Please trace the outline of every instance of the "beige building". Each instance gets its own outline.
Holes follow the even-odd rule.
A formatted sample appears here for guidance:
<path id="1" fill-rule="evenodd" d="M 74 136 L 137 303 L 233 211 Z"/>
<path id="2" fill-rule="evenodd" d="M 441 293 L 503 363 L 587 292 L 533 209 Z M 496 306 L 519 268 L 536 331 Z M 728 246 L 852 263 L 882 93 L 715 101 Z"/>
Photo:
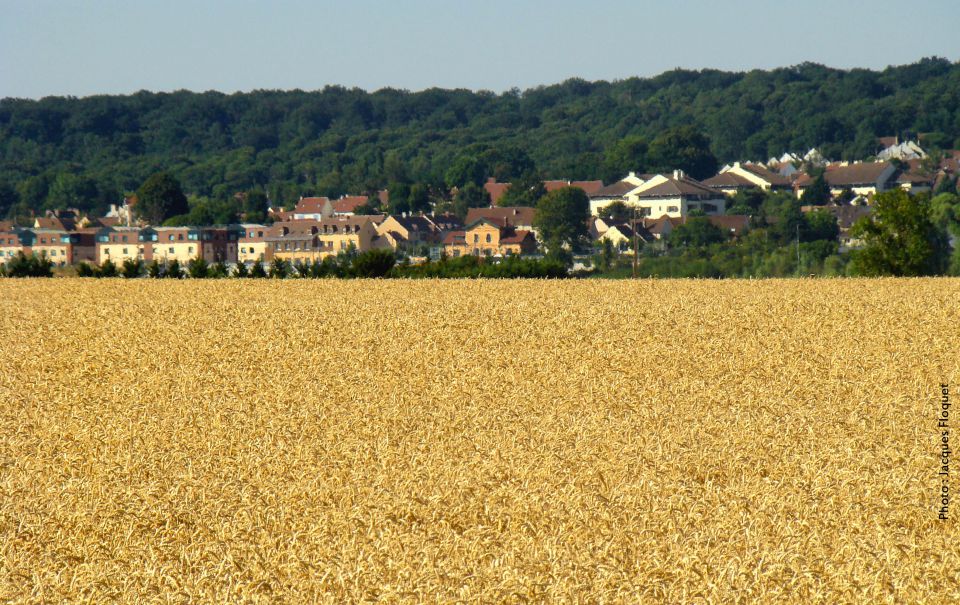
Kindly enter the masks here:
<path id="1" fill-rule="evenodd" d="M 107 227 L 96 232 L 96 249 L 95 262 L 101 264 L 110 259 L 115 264 L 119 264 L 128 259 L 144 259 L 144 250 L 139 240 L 140 230 L 134 227 Z"/>
<path id="2" fill-rule="evenodd" d="M 258 261 L 264 262 L 267 257 L 267 238 L 270 234 L 270 228 L 261 224 L 241 224 L 239 228 L 243 231 L 238 240 L 238 261 L 246 263 L 254 263 Z"/>
<path id="3" fill-rule="evenodd" d="M 536 252 L 536 240 L 532 232 L 525 230 L 519 230 L 501 220 L 481 218 L 467 225 L 465 231 L 453 231 L 448 233 L 444 239 L 443 244 L 445 254 L 454 257 L 469 255 L 490 257 L 531 254 Z"/>
<path id="4" fill-rule="evenodd" d="M 363 252 L 386 246 L 379 236 L 374 221 L 368 216 L 329 217 L 320 221 L 302 220 L 274 224 L 269 235 L 265 238 L 266 246 L 266 260 L 277 258 L 293 261 L 302 260 L 321 260 L 325 257 L 351 251 Z"/>

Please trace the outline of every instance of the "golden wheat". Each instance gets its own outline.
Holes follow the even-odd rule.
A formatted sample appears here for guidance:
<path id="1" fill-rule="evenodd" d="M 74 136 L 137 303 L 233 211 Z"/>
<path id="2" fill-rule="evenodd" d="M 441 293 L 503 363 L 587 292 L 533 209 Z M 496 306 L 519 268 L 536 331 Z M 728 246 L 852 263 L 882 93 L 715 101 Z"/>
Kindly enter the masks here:
<path id="1" fill-rule="evenodd" d="M 959 384 L 960 280 L 659 281 L 622 282 L 460 281 L 2 281 L 0 300 L 0 602 L 184 602 L 714 602 L 731 601 L 907 603 L 960 601 L 960 546 L 955 523 L 937 521 L 938 384 Z"/>

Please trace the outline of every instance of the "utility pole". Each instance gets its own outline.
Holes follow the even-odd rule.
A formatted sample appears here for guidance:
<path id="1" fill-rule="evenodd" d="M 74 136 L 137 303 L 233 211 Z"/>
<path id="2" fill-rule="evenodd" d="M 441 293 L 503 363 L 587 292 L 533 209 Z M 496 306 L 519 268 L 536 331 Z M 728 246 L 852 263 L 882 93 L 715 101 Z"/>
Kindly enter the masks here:
<path id="1" fill-rule="evenodd" d="M 633 207 L 633 246 L 634 250 L 632 267 L 633 279 L 637 279 L 638 261 L 638 242 L 637 219 L 637 209 L 635 205 Z"/>
<path id="2" fill-rule="evenodd" d="M 799 223 L 797 223 L 796 228 L 796 239 L 797 261 L 797 274 L 800 275 L 800 250 L 799 243 L 800 245 L 799 238 Z"/>

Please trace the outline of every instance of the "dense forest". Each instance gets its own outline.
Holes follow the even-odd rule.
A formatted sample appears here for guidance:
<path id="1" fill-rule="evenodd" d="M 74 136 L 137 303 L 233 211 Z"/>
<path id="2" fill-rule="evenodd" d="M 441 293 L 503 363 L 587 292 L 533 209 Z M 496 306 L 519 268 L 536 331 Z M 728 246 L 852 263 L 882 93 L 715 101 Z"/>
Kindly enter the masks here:
<path id="1" fill-rule="evenodd" d="M 258 91 L 237 94 L 177 92 L 79 98 L 3 99 L 0 103 L 0 217 L 69 206 L 98 213 L 159 171 L 170 171 L 193 201 L 228 203 L 239 192 L 262 190 L 273 204 L 290 204 L 300 196 L 370 192 L 395 183 L 422 184 L 435 195 L 448 187 L 493 176 L 504 180 L 530 177 L 613 180 L 628 169 L 660 168 L 654 153 L 667 132 L 695 133 L 719 163 L 740 159 L 761 160 L 818 146 L 829 159 L 865 158 L 875 153 L 877 136 L 923 134 L 926 147 L 960 148 L 960 63 L 932 58 L 882 71 L 833 69 L 816 64 L 741 73 L 677 70 L 654 77 L 609 82 L 572 79 L 561 84 L 502 93 L 431 89 L 416 93 L 388 88 L 374 92 L 330 86 L 320 91 Z"/>

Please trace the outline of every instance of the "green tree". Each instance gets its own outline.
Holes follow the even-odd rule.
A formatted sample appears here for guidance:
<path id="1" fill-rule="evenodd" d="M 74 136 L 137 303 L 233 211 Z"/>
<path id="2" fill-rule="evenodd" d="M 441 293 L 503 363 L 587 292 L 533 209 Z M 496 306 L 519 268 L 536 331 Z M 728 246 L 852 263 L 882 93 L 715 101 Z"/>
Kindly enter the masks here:
<path id="1" fill-rule="evenodd" d="M 932 221 L 930 200 L 924 195 L 912 196 L 899 188 L 875 195 L 872 213 L 856 223 L 851 231 L 852 236 L 863 240 L 864 248 L 854 251 L 849 269 L 856 275 L 873 276 L 884 275 L 907 276 L 941 275 L 947 268 L 949 246 L 945 232 Z"/>
<path id="2" fill-rule="evenodd" d="M 822 206 L 828 204 L 831 200 L 831 191 L 821 171 L 814 180 L 812 184 L 806 188 L 800 198 L 801 203 L 805 205 Z"/>
<path id="3" fill-rule="evenodd" d="M 675 227 L 668 237 L 669 245 L 677 247 L 704 247 L 727 240 L 726 234 L 706 217 L 694 217 Z"/>
<path id="4" fill-rule="evenodd" d="M 359 254 L 351 260 L 351 276 L 362 278 L 378 278 L 387 276 L 395 263 L 395 256 L 391 250 L 386 250 L 378 249 L 364 252 Z"/>
<path id="5" fill-rule="evenodd" d="M 677 128 L 669 129 L 651 142 L 648 153 L 648 169 L 654 172 L 668 172 L 674 169 L 680 169 L 696 179 L 704 179 L 715 174 L 718 168 L 718 163 L 717 159 L 710 150 L 710 141 L 706 136 L 691 126 L 682 126 Z"/>
<path id="6" fill-rule="evenodd" d="M 252 223 L 261 223 L 266 220 L 267 211 L 269 203 L 266 193 L 261 189 L 253 189 L 246 192 L 244 197 L 242 210 L 244 215 L 244 221 Z"/>
<path id="7" fill-rule="evenodd" d="M 107 258 L 100 266 L 97 272 L 97 276 L 100 277 L 108 278 L 117 276 L 118 272 L 117 268 L 113 261 Z"/>
<path id="8" fill-rule="evenodd" d="M 538 174 L 532 171 L 522 175 L 511 184 L 497 202 L 497 205 L 501 207 L 512 207 L 516 206 L 531 207 L 535 207 L 539 201 L 547 192 L 542 180 Z"/>
<path id="9" fill-rule="evenodd" d="M 645 169 L 649 147 L 648 142 L 644 138 L 637 136 L 627 136 L 608 147 L 605 153 L 601 169 L 603 181 L 608 184 L 618 181 L 632 171 L 641 172 Z"/>
<path id="10" fill-rule="evenodd" d="M 598 216 L 602 218 L 611 220 L 618 223 L 626 222 L 632 219 L 634 215 L 634 209 L 629 206 L 622 201 L 616 200 L 598 210 Z"/>
<path id="11" fill-rule="evenodd" d="M 121 269 L 121 273 L 123 277 L 128 279 L 141 277 L 143 270 L 143 262 L 139 259 L 134 259 L 128 258 L 123 261 Z"/>
<path id="12" fill-rule="evenodd" d="M 490 207 L 490 196 L 484 188 L 473 183 L 469 183 L 458 189 L 453 201 L 452 212 L 461 219 L 465 218 L 469 209 L 486 207 Z"/>
<path id="13" fill-rule="evenodd" d="M 469 183 L 480 185 L 484 182 L 486 175 L 487 167 L 483 161 L 474 156 L 462 155 L 456 159 L 446 172 L 444 179 L 447 186 L 451 188 L 456 187 L 461 188 Z"/>
<path id="14" fill-rule="evenodd" d="M 535 209 L 534 225 L 540 237 L 550 251 L 568 248 L 572 251 L 580 251 L 589 240 L 587 224 L 590 214 L 589 198 L 582 189 L 574 187 L 565 187 L 549 193 L 542 198 Z"/>
<path id="15" fill-rule="evenodd" d="M 411 186 L 408 198 L 408 205 L 410 212 L 419 213 L 429 212 L 431 208 L 429 189 L 425 184 L 418 183 Z"/>
<path id="16" fill-rule="evenodd" d="M 249 276 L 249 273 L 245 263 L 242 261 L 238 261 L 234 269 L 233 277 L 240 278 L 245 278 Z"/>
<path id="17" fill-rule="evenodd" d="M 290 273 L 291 268 L 289 263 L 285 259 L 274 258 L 270 266 L 270 277 L 276 279 L 285 279 Z"/>
<path id="18" fill-rule="evenodd" d="M 258 259 L 253 265 L 250 271 L 249 278 L 266 278 L 267 274 L 264 267 L 262 262 Z"/>
<path id="19" fill-rule="evenodd" d="M 174 279 L 181 279 L 184 277 L 184 273 L 180 263 L 177 259 L 174 259 L 167 267 L 163 277 Z"/>
<path id="20" fill-rule="evenodd" d="M 160 278 L 163 276 L 162 268 L 159 262 L 155 259 L 147 266 L 147 273 L 148 277 L 155 279 Z"/>
<path id="21" fill-rule="evenodd" d="M 172 216 L 187 214 L 190 210 L 186 197 L 183 193 L 179 182 L 170 173 L 162 172 L 150 176 L 143 184 L 137 193 L 137 203 L 136 208 L 138 215 L 151 224 L 159 225 Z"/>
<path id="22" fill-rule="evenodd" d="M 207 261 L 199 257 L 191 259 L 188 263 L 188 274 L 191 278 L 198 279 L 208 278 L 209 268 Z"/>
<path id="23" fill-rule="evenodd" d="M 814 210 L 816 211 L 805 213 L 803 216 L 805 224 L 802 229 L 802 238 L 804 242 L 823 241 L 836 241 L 840 232 L 837 219 L 833 214 L 824 210 Z"/>

